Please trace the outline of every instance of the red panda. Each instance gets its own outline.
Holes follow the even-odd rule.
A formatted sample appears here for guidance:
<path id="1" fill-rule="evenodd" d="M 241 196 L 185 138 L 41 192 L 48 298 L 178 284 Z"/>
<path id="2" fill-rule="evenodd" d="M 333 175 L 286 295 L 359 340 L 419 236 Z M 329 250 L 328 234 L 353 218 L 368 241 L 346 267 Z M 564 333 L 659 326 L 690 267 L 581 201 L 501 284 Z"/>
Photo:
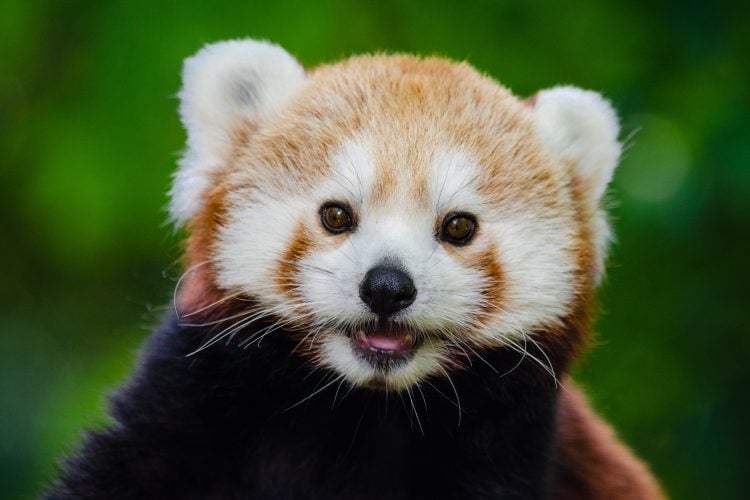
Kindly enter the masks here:
<path id="1" fill-rule="evenodd" d="M 400 55 L 365 55 L 307 71 L 282 48 L 264 41 L 242 40 L 210 44 L 184 63 L 180 113 L 189 138 L 170 193 L 172 220 L 187 229 L 185 267 L 174 310 L 149 340 L 132 379 L 112 396 L 113 425 L 88 434 L 79 452 L 68 460 L 46 498 L 335 498 L 663 499 L 657 481 L 592 410 L 567 373 L 590 339 L 594 291 L 602 276 L 610 231 L 601 201 L 620 156 L 618 119 L 610 104 L 595 92 L 556 86 L 523 101 L 465 63 Z"/>

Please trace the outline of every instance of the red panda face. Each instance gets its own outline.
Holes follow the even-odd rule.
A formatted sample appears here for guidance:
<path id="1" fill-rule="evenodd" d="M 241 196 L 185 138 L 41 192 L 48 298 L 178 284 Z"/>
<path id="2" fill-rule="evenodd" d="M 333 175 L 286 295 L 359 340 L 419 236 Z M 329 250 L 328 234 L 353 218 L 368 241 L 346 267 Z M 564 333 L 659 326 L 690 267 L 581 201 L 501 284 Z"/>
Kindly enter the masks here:
<path id="1" fill-rule="evenodd" d="M 298 352 L 356 385 L 398 390 L 466 366 L 484 350 L 506 346 L 518 350 L 545 335 L 561 335 L 565 319 L 579 312 L 600 274 L 608 231 L 598 204 L 619 155 L 616 120 L 609 106 L 597 94 L 564 87 L 543 92 L 530 102 L 521 102 L 502 87 L 467 66 L 438 59 L 378 56 L 358 58 L 306 73 L 279 47 L 248 41 L 213 45 L 186 63 L 182 110 L 191 145 L 174 182 L 172 210 L 176 220 L 200 219 L 215 206 L 222 206 L 221 216 L 193 227 L 192 239 L 204 242 L 204 257 L 214 270 L 212 284 L 227 296 L 245 296 L 258 305 L 240 319 L 271 318 L 268 334 L 290 334 L 299 338 Z"/>

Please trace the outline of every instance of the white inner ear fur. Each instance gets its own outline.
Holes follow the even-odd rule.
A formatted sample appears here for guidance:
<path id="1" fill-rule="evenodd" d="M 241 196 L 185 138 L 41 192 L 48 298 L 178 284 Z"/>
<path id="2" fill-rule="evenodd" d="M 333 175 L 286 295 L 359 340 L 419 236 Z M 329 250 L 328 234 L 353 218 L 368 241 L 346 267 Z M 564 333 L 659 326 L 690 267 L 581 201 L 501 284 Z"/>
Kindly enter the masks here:
<path id="1" fill-rule="evenodd" d="M 554 160 L 573 169 L 571 174 L 582 191 L 587 210 L 591 218 L 591 229 L 595 238 L 596 264 L 596 281 L 600 279 L 603 272 L 607 244 L 611 236 L 605 211 L 600 208 L 601 200 L 612 177 L 621 153 L 621 145 L 618 140 L 619 130 L 618 118 L 610 103 L 598 93 L 568 86 L 560 86 L 538 92 L 534 100 L 534 117 L 536 129 L 543 145 Z"/>
<path id="2" fill-rule="evenodd" d="M 187 149 L 179 163 L 171 191 L 170 214 L 175 223 L 182 224 L 196 214 L 201 206 L 203 193 L 210 187 L 213 174 L 224 165 L 232 147 L 232 130 L 244 122 L 258 125 L 279 113 L 298 91 L 305 79 L 305 72 L 301 65 L 281 47 L 267 42 L 251 40 L 235 40 L 207 45 L 194 55 L 185 60 L 182 74 L 183 86 L 179 94 L 181 119 L 187 132 Z"/>
<path id="3" fill-rule="evenodd" d="M 617 116 L 609 103 L 598 93 L 573 87 L 556 87 L 538 93 L 534 105 L 535 125 L 543 144 L 555 159 L 571 163 L 573 168 L 573 175 L 581 182 L 586 194 L 592 203 L 598 204 L 612 177 L 621 152 L 621 146 L 618 141 L 619 127 Z"/>

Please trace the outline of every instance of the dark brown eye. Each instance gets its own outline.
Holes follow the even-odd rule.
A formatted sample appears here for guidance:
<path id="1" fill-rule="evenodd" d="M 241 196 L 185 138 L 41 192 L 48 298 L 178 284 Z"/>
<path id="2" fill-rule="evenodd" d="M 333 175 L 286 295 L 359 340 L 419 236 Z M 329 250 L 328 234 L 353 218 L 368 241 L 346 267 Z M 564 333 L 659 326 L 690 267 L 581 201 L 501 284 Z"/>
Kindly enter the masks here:
<path id="1" fill-rule="evenodd" d="M 468 243 L 475 234 L 477 224 L 474 216 L 464 213 L 448 215 L 443 222 L 440 235 L 443 240 L 455 245 L 462 245 Z"/>
<path id="2" fill-rule="evenodd" d="M 321 209 L 321 220 L 324 227 L 329 231 L 335 234 L 343 233 L 352 229 L 354 225 L 352 217 L 346 207 L 340 204 L 331 203 L 323 205 Z"/>

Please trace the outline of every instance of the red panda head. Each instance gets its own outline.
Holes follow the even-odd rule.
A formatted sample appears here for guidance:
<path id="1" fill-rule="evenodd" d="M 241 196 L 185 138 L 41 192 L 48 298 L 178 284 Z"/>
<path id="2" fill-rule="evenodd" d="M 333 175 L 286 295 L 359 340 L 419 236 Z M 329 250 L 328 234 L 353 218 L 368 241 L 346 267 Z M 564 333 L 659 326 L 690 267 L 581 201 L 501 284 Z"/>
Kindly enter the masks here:
<path id="1" fill-rule="evenodd" d="M 609 229 L 600 202 L 620 155 L 617 119 L 610 105 L 597 94 L 571 87 L 555 87 L 524 101 L 464 63 L 404 56 L 363 56 L 305 71 L 287 52 L 269 43 L 246 40 L 211 44 L 185 62 L 180 112 L 188 134 L 188 146 L 171 190 L 173 220 L 189 225 L 188 264 L 205 267 L 183 298 L 184 311 L 213 302 L 241 298 L 254 305 L 238 312 L 231 325 L 263 319 L 301 340 L 297 352 L 359 385 L 398 390 L 461 367 L 485 350 L 500 348 L 524 349 L 528 342 L 577 346 L 585 334 L 585 313 L 602 272 Z"/>

